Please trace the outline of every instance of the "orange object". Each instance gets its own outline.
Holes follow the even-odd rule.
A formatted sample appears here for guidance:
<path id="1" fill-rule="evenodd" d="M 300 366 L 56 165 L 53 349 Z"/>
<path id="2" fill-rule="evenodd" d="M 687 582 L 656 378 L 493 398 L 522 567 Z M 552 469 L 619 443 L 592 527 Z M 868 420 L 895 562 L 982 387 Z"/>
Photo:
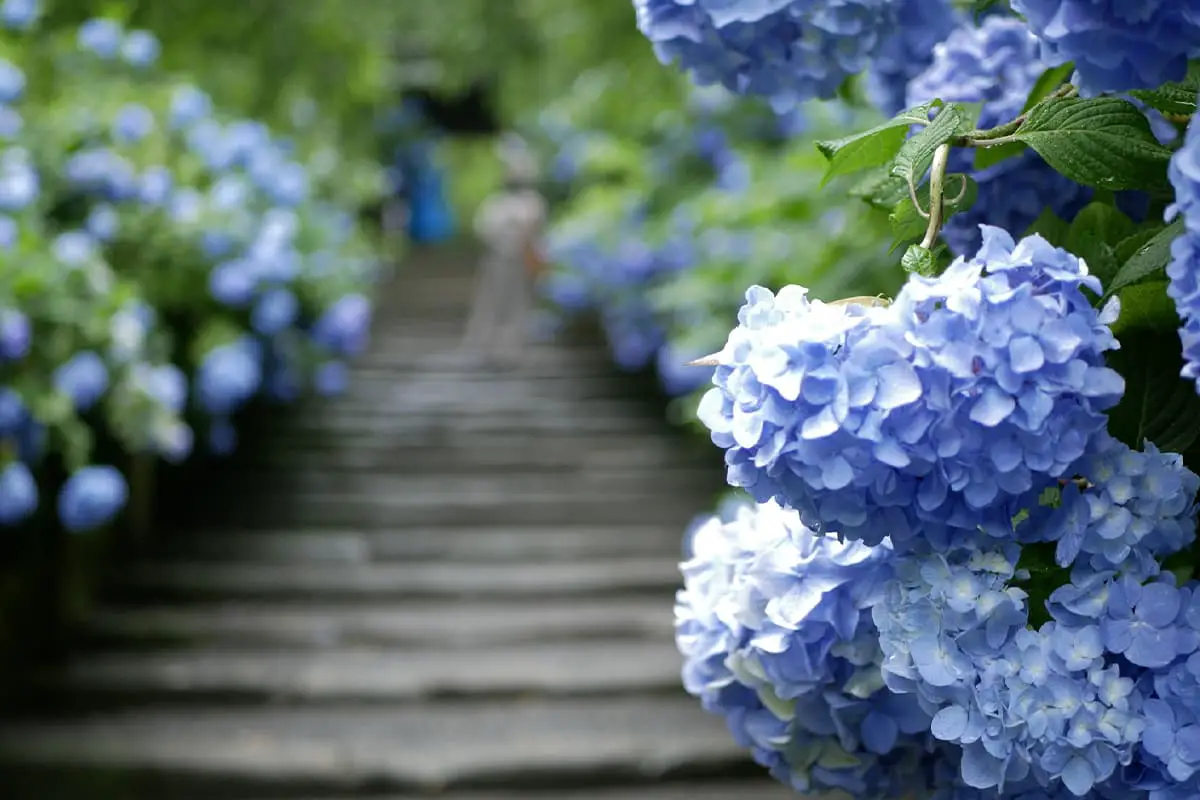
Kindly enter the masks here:
<path id="1" fill-rule="evenodd" d="M 539 247 L 535 241 L 528 241 L 524 248 L 524 259 L 527 275 L 531 278 L 538 278 L 543 272 L 546 265 Z"/>

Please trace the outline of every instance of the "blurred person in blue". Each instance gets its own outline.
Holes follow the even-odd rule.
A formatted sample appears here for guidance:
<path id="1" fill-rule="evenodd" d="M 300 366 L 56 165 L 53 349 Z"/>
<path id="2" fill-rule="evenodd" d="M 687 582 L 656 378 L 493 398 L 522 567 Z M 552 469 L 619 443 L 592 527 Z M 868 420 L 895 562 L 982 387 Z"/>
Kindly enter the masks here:
<path id="1" fill-rule="evenodd" d="M 532 286 L 541 269 L 540 239 L 547 215 L 547 203 L 536 187 L 539 176 L 536 160 L 523 140 L 509 133 L 498 143 L 498 154 L 503 166 L 504 180 L 502 187 L 481 204 L 474 218 L 474 231 L 484 249 L 480 263 L 474 299 L 464 338 L 464 350 L 489 366 L 518 366 L 527 339 L 533 298 Z"/>

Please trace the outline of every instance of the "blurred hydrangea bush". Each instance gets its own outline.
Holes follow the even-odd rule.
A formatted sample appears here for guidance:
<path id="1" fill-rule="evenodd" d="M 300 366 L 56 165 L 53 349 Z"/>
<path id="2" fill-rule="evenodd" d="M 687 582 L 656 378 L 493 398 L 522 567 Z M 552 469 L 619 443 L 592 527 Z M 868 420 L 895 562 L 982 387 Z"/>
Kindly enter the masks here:
<path id="1" fill-rule="evenodd" d="M 276 127 L 223 110 L 192 80 L 159 67 L 163 47 L 151 31 L 125 29 L 116 19 L 94 18 L 77 27 L 39 29 L 39 5 L 31 0 L 6 0 L 0 8 L 0 140 L 0 429 L 4 465 L 0 474 L 0 525 L 18 525 L 41 504 L 56 504 L 59 521 L 72 532 L 93 529 L 113 520 L 130 496 L 120 465 L 92 464 L 97 436 L 112 437 L 125 452 L 181 461 L 196 449 L 228 454 L 237 444 L 234 415 L 255 397 L 289 403 L 308 390 L 333 396 L 345 388 L 345 362 L 364 348 L 371 315 L 370 288 L 378 269 L 376 248 L 358 221 L 357 210 L 384 191 L 384 175 L 375 161 L 350 159 L 338 149 L 311 97 L 295 100 L 291 126 Z M 46 458 L 60 459 L 70 477 L 57 497 L 39 498 L 36 474 Z"/>
<path id="2" fill-rule="evenodd" d="M 680 400 L 681 419 L 694 419 L 695 392 L 710 381 L 713 371 L 687 364 L 720 348 L 726 333 L 723 320 L 736 310 L 736 296 L 746 279 L 772 286 L 802 280 L 833 296 L 854 286 L 880 292 L 893 289 L 901 277 L 896 264 L 887 258 L 887 225 L 856 200 L 831 204 L 821 189 L 824 161 L 812 143 L 858 121 L 866 125 L 874 114 L 836 104 L 805 104 L 777 114 L 765 103 L 742 99 L 716 86 L 684 92 L 677 107 L 664 109 L 647 137 L 640 139 L 599 128 L 574 127 L 581 114 L 567 104 L 544 111 L 540 123 L 552 180 L 563 199 L 546 241 L 552 268 L 542 283 L 542 294 L 561 320 L 589 313 L 600 321 L 617 365 L 626 371 L 654 370 L 666 395 Z"/>

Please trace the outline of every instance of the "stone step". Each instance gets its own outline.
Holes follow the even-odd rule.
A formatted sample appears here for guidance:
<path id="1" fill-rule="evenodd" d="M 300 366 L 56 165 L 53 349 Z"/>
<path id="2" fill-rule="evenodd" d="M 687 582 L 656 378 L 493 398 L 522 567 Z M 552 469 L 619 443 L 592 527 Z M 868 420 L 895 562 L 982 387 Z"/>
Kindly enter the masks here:
<path id="1" fill-rule="evenodd" d="M 653 418 L 649 405 L 643 408 L 630 404 L 627 400 L 535 397 L 526 393 L 490 391 L 485 389 L 478 392 L 439 392 L 414 389 L 397 393 L 385 404 L 377 397 L 365 402 L 352 397 L 342 398 L 342 402 L 299 409 L 288 424 L 328 424 L 337 428 L 355 420 L 365 424 L 389 423 L 397 418 L 448 420 L 457 424 L 473 422 L 472 418 L 481 417 L 487 420 L 503 415 L 509 427 L 519 427 L 548 418 L 553 420 L 586 425 L 596 419 L 608 424 L 617 420 L 631 421 L 637 426 L 652 419 L 662 425 L 661 411 Z"/>
<path id="2" fill-rule="evenodd" d="M 440 800 L 797 800 L 798 794 L 774 780 L 749 778 L 741 781 L 720 780 L 702 783 L 680 783 L 630 787 L 566 790 L 559 788 L 543 790 L 453 792 L 439 795 Z M 411 800 L 411 796 L 406 798 L 398 796 L 382 797 L 359 797 L 357 800 Z M 349 800 L 346 796 L 336 798 L 307 798 L 304 800 Z M 835 796 L 830 795 L 828 800 L 835 800 Z"/>
<path id="3" fill-rule="evenodd" d="M 535 450 L 566 459 L 574 452 L 581 462 L 601 458 L 607 463 L 619 466 L 636 463 L 644 452 L 651 458 L 663 458 L 672 453 L 707 454 L 712 462 L 720 464 L 721 452 L 693 438 L 671 437 L 661 433 L 654 437 L 619 432 L 603 435 L 568 429 L 535 437 L 536 448 L 531 446 L 531 437 L 524 432 L 497 430 L 475 434 L 450 427 L 444 427 L 391 436 L 362 433 L 345 433 L 335 436 L 314 432 L 312 436 L 298 437 L 286 429 L 261 431 L 263 449 L 286 454 L 305 452 L 318 454 L 359 451 L 399 453 L 406 459 L 427 457 L 434 459 L 441 457 L 469 466 L 474 453 L 479 453 L 479 464 L 496 463 L 502 453 L 511 458 Z"/>
<path id="4" fill-rule="evenodd" d="M 450 357 L 444 349 L 445 345 L 425 344 L 409 342 L 407 349 L 381 350 L 355 359 L 352 379 L 366 381 L 402 380 L 405 374 L 458 376 L 502 383 L 518 380 L 594 381 L 604 379 L 618 379 L 621 374 L 611 363 L 588 359 L 554 362 L 529 358 L 509 367 L 490 367 L 462 357 Z"/>
<path id="5" fill-rule="evenodd" d="M 641 469 L 635 460 L 628 469 L 617 470 L 563 471 L 526 475 L 503 472 L 483 476 L 464 474 L 456 470 L 439 473 L 395 475 L 330 471 L 258 470 L 238 470 L 248 486 L 252 486 L 256 497 L 273 498 L 277 493 L 294 497 L 293 506 L 299 512 L 307 506 L 337 503 L 370 504 L 391 509 L 461 506 L 477 505 L 571 503 L 579 500 L 646 496 L 703 498 L 702 487 L 716 488 L 719 478 L 713 469 L 682 468 L 666 469 Z"/>
<path id="6" fill-rule="evenodd" d="M 197 651 L 111 654 L 93 653 L 56 672 L 43 675 L 32 700 L 51 699 L 59 706 L 90 708 L 168 703 L 208 704 L 226 702 L 318 703 L 327 702 L 411 703 L 457 698 L 540 696 L 610 696 L 618 694 L 680 694 L 681 658 L 670 640 L 611 639 L 604 640 L 494 645 L 473 651 L 432 646 L 421 648 L 306 650 Z"/>
<path id="7" fill-rule="evenodd" d="M 155 797 L 173 800 L 264 795 L 275 797 L 368 792 L 426 793 L 465 788 L 629 785 L 665 778 L 701 778 L 734 773 L 758 776 L 762 773 L 734 743 L 721 719 L 707 714 L 689 697 L 628 696 L 622 697 L 443 702 L 405 707 L 380 704 L 361 706 L 160 708 L 98 714 L 39 722 L 0 722 L 0 770 L 5 776 L 6 800 L 22 786 L 46 786 L 70 778 L 76 787 L 110 785 L 120 776 L 130 785 L 159 788 Z"/>
<path id="8" fill-rule="evenodd" d="M 342 472 L 366 471 L 382 474 L 428 474 L 452 472 L 457 475 L 489 475 L 497 472 L 529 476 L 553 472 L 578 474 L 592 470 L 668 470 L 705 464 L 710 465 L 717 480 L 723 473 L 720 450 L 710 447 L 685 446 L 685 442 L 665 437 L 646 438 L 615 435 L 590 439 L 560 435 L 539 438 L 536 447 L 528 447 L 528 441 L 508 434 L 498 441 L 492 436 L 442 447 L 382 446 L 377 442 L 354 448 L 337 439 L 310 440 L 284 439 L 281 433 L 270 445 L 239 454 L 237 467 Z"/>
<path id="9" fill-rule="evenodd" d="M 576 375 L 548 374 L 531 376 L 509 373 L 447 372 L 436 375 L 437 384 L 431 384 L 429 376 L 400 368 L 378 371 L 364 369 L 351 373 L 348 391 L 331 404 L 348 402 L 377 403 L 391 402 L 413 391 L 396 373 L 401 373 L 421 382 L 421 386 L 444 395 L 467 393 L 522 393 L 537 396 L 567 400 L 611 397 L 616 398 L 646 396 L 648 387 L 645 381 L 631 380 L 629 376 L 616 373 L 602 374 L 583 377 Z"/>
<path id="10" fill-rule="evenodd" d="M 322 413 L 320 417 L 313 415 L 298 416 L 289 422 L 287 429 L 291 435 L 302 437 L 315 433 L 328 436 L 340 436 L 344 434 L 369 434 L 399 437 L 426 434 L 431 431 L 450 430 L 465 436 L 496 432 L 520 433 L 532 438 L 547 434 L 570 432 L 574 435 L 621 433 L 650 436 L 661 435 L 663 421 L 627 413 L 607 416 L 538 414 L 534 413 L 510 414 L 497 412 L 490 415 L 441 413 L 428 411 L 424 413 L 356 415 L 345 413 Z"/>
<path id="11" fill-rule="evenodd" d="M 577 641 L 608 637 L 649 638 L 668 643 L 673 637 L 673 614 L 669 591 L 647 598 L 559 598 L 550 603 L 545 600 L 425 601 L 328 605 L 311 602 L 221 602 L 179 606 L 103 606 L 90 614 L 79 634 L 86 643 L 126 649 L 155 649 L 169 646 L 224 649 L 269 646 L 298 648 L 436 646 L 458 651 L 539 641 Z"/>
<path id="12" fill-rule="evenodd" d="M 259 529 L 286 526 L 321 528 L 386 528 L 489 525 L 515 526 L 589 523 L 599 525 L 686 525 L 697 509 L 709 506 L 715 497 L 701 499 L 699 492 L 664 493 L 648 478 L 644 487 L 604 493 L 585 489 L 532 491 L 518 495 L 506 495 L 499 490 L 457 495 L 449 489 L 425 496 L 394 489 L 385 495 L 366 492 L 295 496 L 294 492 L 274 491 L 264 486 L 244 503 L 231 503 L 219 511 L 222 520 L 230 526 Z"/>
<path id="13" fill-rule="evenodd" d="M 583 561 L 532 561 L 504 565 L 486 561 L 368 565 L 346 564 L 257 564 L 230 563 L 215 570 L 210 562 L 130 563 L 112 576 L 112 596 L 199 601 L 217 599 L 323 599 L 329 601 L 379 601 L 383 599 L 446 598 L 502 598 L 541 597 L 554 602 L 563 602 L 564 598 L 633 595 L 658 597 L 666 603 L 681 581 L 676 564 L 667 558 L 594 558 Z"/>
<path id="14" fill-rule="evenodd" d="M 537 527 L 420 528 L 382 531 L 233 531 L 203 530 L 189 535 L 167 538 L 160 544 L 160 552 L 187 559 L 217 562 L 324 563 L 361 564 L 395 561 L 442 560 L 506 562 L 534 559 L 555 561 L 601 557 L 660 557 L 680 551 L 684 528 L 672 526 L 624 526 L 619 528 L 573 525 Z"/>

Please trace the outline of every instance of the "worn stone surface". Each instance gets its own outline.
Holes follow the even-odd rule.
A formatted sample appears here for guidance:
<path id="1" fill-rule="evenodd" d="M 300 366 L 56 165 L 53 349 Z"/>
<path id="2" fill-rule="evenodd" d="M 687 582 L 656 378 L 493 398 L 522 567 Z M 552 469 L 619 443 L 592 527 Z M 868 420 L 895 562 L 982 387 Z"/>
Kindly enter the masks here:
<path id="1" fill-rule="evenodd" d="M 438 647 L 470 651 L 517 643 L 540 643 L 623 637 L 630 642 L 645 638 L 669 643 L 673 625 L 671 606 L 660 594 L 646 597 L 561 598 L 550 604 L 543 599 L 457 601 L 451 604 L 436 601 L 372 602 L 331 605 L 328 601 L 296 602 L 219 602 L 184 605 L 110 606 L 92 615 L 82 633 L 89 642 L 127 649 L 159 648 L 169 644 L 177 648 L 244 649 L 254 647 L 289 647 L 297 650 L 348 647 Z"/>
<path id="2" fill-rule="evenodd" d="M 433 253 L 387 290 L 372 349 L 354 369 L 352 389 L 341 404 L 315 404 L 259 433 L 260 448 L 229 467 L 239 497 L 199 503 L 195 532 L 164 539 L 142 558 L 113 571 L 102 607 L 78 630 L 78 657 L 38 676 L 27 705 L 0 722 L 0 773 L 4 800 L 248 800 L 444 797 L 448 800 L 772 800 L 786 796 L 734 742 L 723 724 L 682 692 L 671 626 L 682 531 L 722 486 L 719 452 L 669 430 L 634 379 L 615 374 L 596 343 L 534 345 L 523 368 L 498 374 L 473 367 L 455 351 L 470 286 L 469 273 Z"/>

